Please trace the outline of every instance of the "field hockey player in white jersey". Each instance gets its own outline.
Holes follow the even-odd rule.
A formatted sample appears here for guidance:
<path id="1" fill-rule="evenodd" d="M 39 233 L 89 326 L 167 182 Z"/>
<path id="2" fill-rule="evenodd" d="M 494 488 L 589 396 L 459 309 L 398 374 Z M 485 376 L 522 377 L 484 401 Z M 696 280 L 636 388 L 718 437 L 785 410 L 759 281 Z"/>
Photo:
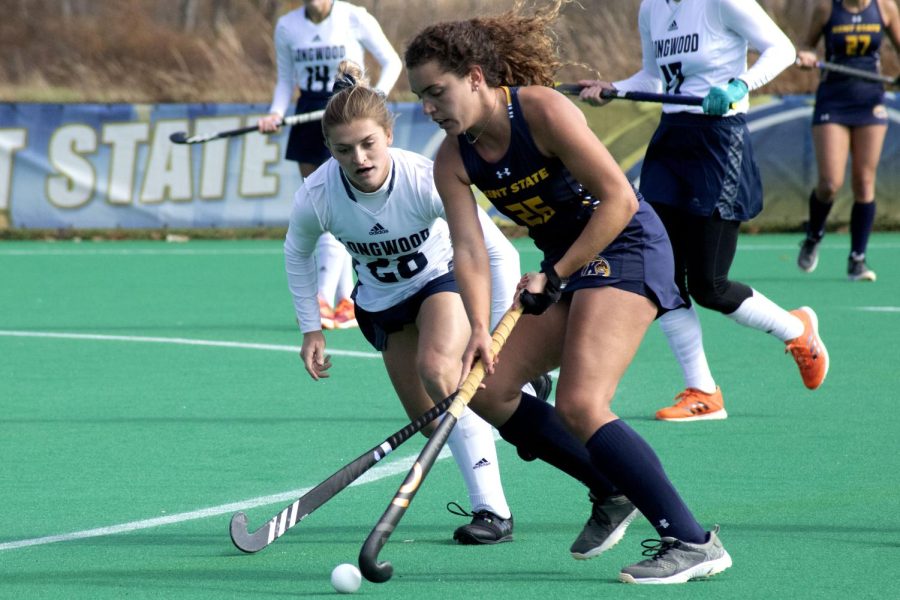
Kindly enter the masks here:
<path id="1" fill-rule="evenodd" d="M 367 340 L 381 353 L 390 379 L 409 417 L 413 420 L 456 389 L 462 370 L 461 359 L 470 331 L 452 268 L 453 255 L 443 207 L 434 187 L 431 160 L 415 153 L 391 147 L 394 121 L 381 92 L 366 85 L 356 64 L 344 62 L 334 96 L 329 100 L 322 125 L 332 157 L 305 180 L 295 196 L 285 247 L 286 271 L 303 337 L 301 357 L 312 379 L 328 378 L 331 365 L 319 321 L 314 253 L 316 239 L 328 230 L 351 252 L 357 264 L 358 283 L 354 294 L 360 328 Z M 452 431 L 448 443 L 469 490 L 471 514 L 452 502 L 453 511 L 472 517 L 471 522 L 455 530 L 454 539 L 463 544 L 490 544 L 512 540 L 513 520 L 502 489 L 492 427 L 467 408 Z M 495 324 L 511 304 L 520 273 L 517 252 L 483 210 L 482 225 L 492 264 L 492 310 Z M 435 423 L 423 430 L 430 434 Z"/>
<path id="2" fill-rule="evenodd" d="M 387 94 L 398 78 L 402 68 L 400 58 L 387 39 L 376 19 L 363 8 L 340 0 L 304 0 L 303 6 L 282 16 L 277 23 L 274 38 L 278 76 L 269 115 L 259 120 L 260 131 L 266 133 L 277 132 L 297 87 L 300 93 L 295 110 L 296 115 L 323 109 L 330 96 L 340 62 L 346 59 L 362 65 L 366 50 L 377 60 L 382 70 L 375 88 Z M 330 234 L 326 233 L 318 240 L 320 312 L 323 329 L 356 327 L 353 301 L 349 297 L 354 284 L 351 258 L 342 245 Z M 320 122 L 313 121 L 291 127 L 286 153 L 286 159 L 298 162 L 301 175 L 305 178 L 331 156 L 324 144 Z"/>
<path id="3" fill-rule="evenodd" d="M 668 312 L 658 319 L 684 372 L 687 389 L 676 396 L 676 403 L 655 413 L 658 420 L 683 421 L 726 418 L 722 394 L 712 377 L 703 348 L 700 321 L 690 302 L 721 313 L 740 324 L 768 333 L 782 341 L 794 357 L 806 388 L 817 389 L 825 379 L 830 360 L 818 332 L 818 316 L 809 306 L 787 312 L 755 289 L 727 278 L 735 255 L 740 225 L 762 211 L 762 187 L 744 114 L 749 109 L 748 92 L 764 85 L 795 61 L 794 45 L 754 0 L 642 0 L 639 16 L 643 68 L 622 82 L 582 81 L 581 98 L 599 106 L 603 89 L 681 94 L 704 98 L 701 106 L 664 104 L 661 121 L 650 142 L 641 168 L 640 191 L 661 217 L 673 245 L 676 283 L 688 307 Z M 753 65 L 747 68 L 748 45 L 761 53 Z"/>

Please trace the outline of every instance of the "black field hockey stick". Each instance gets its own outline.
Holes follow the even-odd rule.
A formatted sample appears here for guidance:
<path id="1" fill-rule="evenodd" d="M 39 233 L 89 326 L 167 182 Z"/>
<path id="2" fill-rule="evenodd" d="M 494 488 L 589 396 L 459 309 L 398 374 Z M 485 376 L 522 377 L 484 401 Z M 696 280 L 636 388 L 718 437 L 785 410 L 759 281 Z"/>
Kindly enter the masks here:
<path id="1" fill-rule="evenodd" d="M 198 144 L 225 138 L 238 136 L 259 130 L 257 124 L 236 129 L 206 134 L 201 134 L 188 137 L 187 132 L 180 131 L 171 134 L 169 138 L 171 142 L 178 144 Z M 300 124 L 312 121 L 321 120 L 325 110 L 319 110 L 311 112 L 298 114 L 283 118 L 279 124 L 279 126 Z"/>
<path id="2" fill-rule="evenodd" d="M 665 94 L 644 92 L 604 89 L 601 93 L 601 98 L 606 99 L 622 99 L 640 102 L 649 102 L 670 104 L 702 106 L 703 101 L 702 97 L 674 94 Z M 554 87 L 562 93 L 569 95 L 578 95 L 583 88 L 577 84 L 564 84 L 558 84 Z"/>
<path id="3" fill-rule="evenodd" d="M 900 76 L 896 77 L 892 77 L 873 72 L 846 66 L 829 62 L 816 61 L 815 67 L 827 71 L 831 71 L 870 81 L 882 83 L 893 86 L 900 86 Z"/>
<path id="4" fill-rule="evenodd" d="M 274 516 L 261 527 L 251 533 L 247 528 L 248 521 L 245 512 L 238 512 L 233 515 L 230 525 L 230 533 L 232 541 L 237 548 L 246 553 L 255 553 L 271 544 L 315 510 L 331 499 L 429 423 L 444 413 L 454 400 L 456 392 L 440 402 L 400 430 L 396 432 L 379 444 L 346 465 Z"/>
<path id="5" fill-rule="evenodd" d="M 458 391 L 444 418 L 432 434 L 386 510 L 362 546 L 359 557 L 359 568 L 364 577 L 371 582 L 382 583 L 390 579 L 393 573 L 393 567 L 389 561 L 378 562 L 378 554 L 383 547 L 405 513 L 415 495 L 434 463 L 463 411 L 477 390 L 485 374 L 484 364 L 479 360 L 473 367 Z M 521 306 L 515 306 L 506 313 L 494 330 L 491 348 L 495 356 L 500 351 L 522 313 Z"/>

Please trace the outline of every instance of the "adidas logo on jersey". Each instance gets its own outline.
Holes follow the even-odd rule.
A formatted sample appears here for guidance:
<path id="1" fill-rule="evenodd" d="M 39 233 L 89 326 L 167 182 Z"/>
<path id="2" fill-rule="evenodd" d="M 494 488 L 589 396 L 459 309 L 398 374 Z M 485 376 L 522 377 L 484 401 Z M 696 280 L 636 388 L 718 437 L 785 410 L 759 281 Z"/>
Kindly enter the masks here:
<path id="1" fill-rule="evenodd" d="M 678 30 L 678 28 L 677 21 L 673 20 L 669 26 L 667 31 L 674 31 Z"/>
<path id="2" fill-rule="evenodd" d="M 384 227 L 379 223 L 375 222 L 377 223 L 370 229 L 368 234 L 371 236 L 389 233 L 388 229 Z"/>
<path id="3" fill-rule="evenodd" d="M 316 34 L 312 41 L 315 42 L 320 42 L 321 40 L 321 39 L 320 35 Z"/>
<path id="4" fill-rule="evenodd" d="M 482 458 L 473 466 L 473 470 L 476 469 L 489 466 L 492 464 L 486 458 Z"/>

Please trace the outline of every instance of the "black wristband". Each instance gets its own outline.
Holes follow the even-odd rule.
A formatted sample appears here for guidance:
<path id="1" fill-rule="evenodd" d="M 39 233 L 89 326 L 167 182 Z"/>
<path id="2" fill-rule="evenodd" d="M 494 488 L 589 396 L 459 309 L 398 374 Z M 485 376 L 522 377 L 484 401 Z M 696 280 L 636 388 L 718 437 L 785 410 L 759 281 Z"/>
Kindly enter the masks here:
<path id="1" fill-rule="evenodd" d="M 550 261 L 545 259 L 540 265 L 541 269 L 540 270 L 547 278 L 547 283 L 545 289 L 546 293 L 551 294 L 555 294 L 560 292 L 562 288 L 563 282 L 561 278 L 556 271 L 553 265 Z"/>

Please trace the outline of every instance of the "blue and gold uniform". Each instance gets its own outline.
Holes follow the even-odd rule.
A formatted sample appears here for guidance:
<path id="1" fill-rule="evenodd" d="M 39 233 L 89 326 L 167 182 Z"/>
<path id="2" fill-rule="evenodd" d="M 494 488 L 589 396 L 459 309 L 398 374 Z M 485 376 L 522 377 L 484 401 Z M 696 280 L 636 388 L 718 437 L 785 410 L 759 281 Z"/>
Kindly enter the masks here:
<path id="1" fill-rule="evenodd" d="M 875 73 L 879 73 L 880 49 L 883 36 L 883 20 L 877 2 L 873 0 L 866 8 L 857 13 L 848 11 L 839 0 L 833 0 L 831 15 L 823 30 L 827 62 Z M 813 124 L 836 123 L 849 126 L 887 124 L 887 112 L 883 105 L 884 87 L 882 83 L 865 80 L 833 71 L 823 71 L 817 92 Z"/>
<path id="2" fill-rule="evenodd" d="M 544 156 L 536 146 L 521 110 L 517 87 L 505 88 L 512 137 L 504 157 L 496 162 L 485 161 L 467 141 L 464 134 L 458 136 L 462 160 L 472 183 L 481 190 L 497 209 L 516 223 L 527 227 L 529 235 L 548 261 L 557 261 L 580 235 L 598 203 L 570 173 L 558 158 Z M 610 285 L 648 297 L 664 311 L 680 307 L 683 303 L 674 284 L 674 270 L 671 246 L 662 224 L 652 208 L 636 193 L 640 208 L 626 227 L 613 242 L 577 272 L 569 274 L 565 292 L 569 293 L 578 289 Z"/>

